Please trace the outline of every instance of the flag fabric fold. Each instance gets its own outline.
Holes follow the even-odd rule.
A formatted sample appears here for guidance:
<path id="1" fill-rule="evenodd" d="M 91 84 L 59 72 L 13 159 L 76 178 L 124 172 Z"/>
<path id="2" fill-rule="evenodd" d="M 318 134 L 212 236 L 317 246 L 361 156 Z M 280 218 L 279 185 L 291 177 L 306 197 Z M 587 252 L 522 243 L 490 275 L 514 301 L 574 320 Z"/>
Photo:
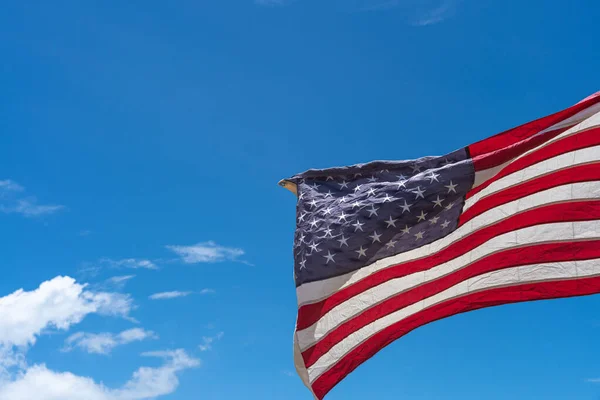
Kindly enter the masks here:
<path id="1" fill-rule="evenodd" d="M 600 97 L 597 93 L 564 110 L 506 131 L 442 156 L 402 161 L 379 161 L 344 167 L 307 171 L 288 179 L 296 185 L 298 199 L 294 245 L 294 272 L 298 302 L 298 313 L 294 339 L 294 359 L 298 373 L 315 398 L 321 399 L 347 375 L 388 344 L 424 324 L 456 314 L 485 307 L 517 302 L 600 293 Z"/>

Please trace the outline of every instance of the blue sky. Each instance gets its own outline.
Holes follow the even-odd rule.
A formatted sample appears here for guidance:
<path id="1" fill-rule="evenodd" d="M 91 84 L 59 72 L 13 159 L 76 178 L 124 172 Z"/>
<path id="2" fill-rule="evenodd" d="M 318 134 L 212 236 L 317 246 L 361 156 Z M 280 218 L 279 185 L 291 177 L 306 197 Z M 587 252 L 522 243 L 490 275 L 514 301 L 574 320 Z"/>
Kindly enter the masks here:
<path id="1" fill-rule="evenodd" d="M 593 1 L 393 0 L 230 0 L 185 1 L 5 2 L 0 17 L 0 233 L 2 237 L 0 298 L 0 399 L 84 400 L 173 399 L 310 399 L 310 394 L 293 373 L 292 338 L 296 309 L 292 261 L 295 203 L 292 194 L 276 186 L 277 180 L 305 170 L 384 159 L 396 160 L 443 154 L 503 130 L 568 106 L 600 89 L 596 36 L 600 5 Z M 496 307 L 457 316 L 422 327 L 391 345 L 348 377 L 328 398 L 428 399 L 597 399 L 600 394 L 600 331 L 599 296 Z"/>

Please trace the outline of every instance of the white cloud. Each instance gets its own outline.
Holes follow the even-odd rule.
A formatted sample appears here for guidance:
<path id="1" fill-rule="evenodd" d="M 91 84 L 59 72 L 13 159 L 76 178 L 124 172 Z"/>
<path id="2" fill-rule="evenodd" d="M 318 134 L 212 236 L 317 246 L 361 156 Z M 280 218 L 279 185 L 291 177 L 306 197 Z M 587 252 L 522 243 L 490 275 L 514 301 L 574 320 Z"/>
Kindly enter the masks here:
<path id="1" fill-rule="evenodd" d="M 179 385 L 178 374 L 184 370 L 199 366 L 201 361 L 191 357 L 182 349 L 141 354 L 147 357 L 158 357 L 164 360 L 160 367 L 142 367 L 135 371 L 129 381 L 119 388 L 110 388 L 88 377 L 78 376 L 70 372 L 59 372 L 51 370 L 43 364 L 28 366 L 25 360 L 25 353 L 28 347 L 35 344 L 38 337 L 50 329 L 66 330 L 78 323 L 88 314 L 117 315 L 126 317 L 133 306 L 129 296 L 117 293 L 97 292 L 90 291 L 85 285 L 77 283 L 72 278 L 59 276 L 43 283 L 36 289 L 29 291 L 21 289 L 0 298 L 0 380 L 0 400 L 150 400 L 174 392 Z M 114 346 L 157 337 L 154 333 L 140 328 L 134 328 L 115 334 L 101 334 L 79 333 L 71 336 L 67 341 L 68 346 L 78 347 L 91 352 L 108 353 Z"/>
<path id="2" fill-rule="evenodd" d="M 600 378 L 590 378 L 585 380 L 587 381 L 585 382 L 594 383 L 600 383 Z"/>
<path id="3" fill-rule="evenodd" d="M 24 188 L 15 182 L 11 180 L 0 180 L 0 191 L 10 191 L 15 192 L 22 191 L 25 189 Z"/>
<path id="4" fill-rule="evenodd" d="M 26 189 L 12 180 L 0 180 L 0 211 L 7 214 L 20 214 L 27 217 L 35 217 L 54 213 L 65 208 L 63 205 L 46 205 L 38 204 L 37 200 L 34 196 L 22 197 L 18 194 Z"/>
<path id="5" fill-rule="evenodd" d="M 32 197 L 25 199 L 18 199 L 7 204 L 0 204 L 0 211 L 8 214 L 15 213 L 21 214 L 27 217 L 35 217 L 54 213 L 65 208 L 63 205 L 43 205 L 37 204 L 37 200 Z"/>
<path id="6" fill-rule="evenodd" d="M 176 253 L 184 263 L 192 264 L 197 263 L 209 263 L 220 262 L 229 260 L 236 261 L 238 257 L 244 255 L 243 249 L 221 246 L 212 241 L 209 242 L 199 243 L 195 245 L 188 246 L 170 245 L 166 247 Z"/>
<path id="7" fill-rule="evenodd" d="M 66 339 L 63 351 L 70 351 L 75 348 L 79 348 L 89 353 L 102 354 L 109 354 L 115 347 L 138 341 L 149 339 L 157 339 L 158 337 L 154 332 L 145 330 L 141 328 L 135 328 L 123 331 L 118 334 L 107 333 L 94 333 L 78 332 L 73 334 Z"/>
<path id="8" fill-rule="evenodd" d="M 174 392 L 179 384 L 178 373 L 186 369 L 200 366 L 200 361 L 189 356 L 184 350 L 179 350 L 144 353 L 144 356 L 161 358 L 165 360 L 163 365 L 157 368 L 141 367 L 134 373 L 131 379 L 120 388 L 116 389 L 110 389 L 101 383 L 97 383 L 91 378 L 78 376 L 68 372 L 56 372 L 49 369 L 44 365 L 34 365 L 20 374 L 12 381 L 0 387 L 0 400 L 134 400 L 152 399 Z"/>
<path id="9" fill-rule="evenodd" d="M 146 259 L 142 259 L 130 258 L 118 260 L 114 260 L 109 258 L 104 258 L 99 261 L 101 265 L 114 268 L 120 268 L 143 269 L 158 269 L 157 265 L 151 261 Z"/>
<path id="10" fill-rule="evenodd" d="M 212 337 L 204 337 L 202 338 L 202 342 L 203 343 L 198 346 L 201 352 L 207 351 L 212 349 L 212 344 L 216 341 L 220 340 L 224 335 L 224 332 L 219 332 L 218 334 Z"/>
<path id="11" fill-rule="evenodd" d="M 191 294 L 193 292 L 189 291 L 170 291 L 166 292 L 162 292 L 153 294 L 148 297 L 153 300 L 158 300 L 171 299 L 181 297 L 185 297 Z"/>
<path id="12" fill-rule="evenodd" d="M 134 278 L 137 275 L 124 275 L 122 276 L 115 276 L 108 279 L 107 282 L 108 282 L 115 285 L 121 285 Z"/>
<path id="13" fill-rule="evenodd" d="M 283 6 L 291 4 L 295 0 L 255 0 L 255 3 L 262 6 Z"/>
<path id="14" fill-rule="evenodd" d="M 433 25 L 441 22 L 452 16 L 455 12 L 458 0 L 443 0 L 440 4 L 424 13 L 414 22 L 414 25 L 419 26 L 424 26 Z"/>
<path id="15" fill-rule="evenodd" d="M 85 291 L 85 285 L 79 284 L 73 278 L 60 276 L 44 282 L 37 289 L 30 291 L 20 289 L 0 299 L 0 346 L 15 346 L 20 347 L 32 345 L 43 330 L 49 329 L 67 330 L 73 325 L 79 323 L 87 314 L 94 313 L 127 317 L 134 306 L 130 296 L 118 293 Z"/>
<path id="16" fill-rule="evenodd" d="M 199 292 L 201 295 L 212 294 L 216 293 L 216 291 L 214 289 L 206 288 L 204 289 L 203 289 Z"/>

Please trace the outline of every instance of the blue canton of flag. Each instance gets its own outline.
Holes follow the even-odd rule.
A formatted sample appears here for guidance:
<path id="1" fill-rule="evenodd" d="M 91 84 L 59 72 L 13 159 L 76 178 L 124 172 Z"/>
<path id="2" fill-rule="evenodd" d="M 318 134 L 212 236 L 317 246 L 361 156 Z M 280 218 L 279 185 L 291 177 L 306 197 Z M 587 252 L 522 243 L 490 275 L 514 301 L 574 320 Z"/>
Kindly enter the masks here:
<path id="1" fill-rule="evenodd" d="M 472 187 L 474 176 L 473 164 L 464 148 L 443 157 L 428 157 L 415 160 L 394 162 L 380 161 L 346 167 L 321 170 L 310 170 L 289 180 L 296 183 L 298 192 L 297 219 L 294 248 L 295 272 L 296 285 L 340 275 L 356 270 L 377 260 L 410 250 L 432 242 L 452 232 L 455 228 L 464 203 L 466 192 Z"/>

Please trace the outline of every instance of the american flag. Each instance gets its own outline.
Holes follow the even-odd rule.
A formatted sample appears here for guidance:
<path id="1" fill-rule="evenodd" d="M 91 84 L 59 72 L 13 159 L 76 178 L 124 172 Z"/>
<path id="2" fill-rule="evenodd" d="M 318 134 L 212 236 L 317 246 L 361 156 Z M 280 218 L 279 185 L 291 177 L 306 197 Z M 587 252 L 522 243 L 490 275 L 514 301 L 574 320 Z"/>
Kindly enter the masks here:
<path id="1" fill-rule="evenodd" d="M 488 138 L 446 155 L 405 161 L 379 161 L 345 167 L 308 171 L 286 180 L 297 192 L 297 226 L 294 243 L 294 267 L 298 304 L 298 313 L 294 341 L 295 364 L 298 373 L 315 398 L 321 399 L 348 374 L 388 344 L 420 326 L 458 313 L 501 304 L 600 293 L 600 92 L 564 110 Z"/>

